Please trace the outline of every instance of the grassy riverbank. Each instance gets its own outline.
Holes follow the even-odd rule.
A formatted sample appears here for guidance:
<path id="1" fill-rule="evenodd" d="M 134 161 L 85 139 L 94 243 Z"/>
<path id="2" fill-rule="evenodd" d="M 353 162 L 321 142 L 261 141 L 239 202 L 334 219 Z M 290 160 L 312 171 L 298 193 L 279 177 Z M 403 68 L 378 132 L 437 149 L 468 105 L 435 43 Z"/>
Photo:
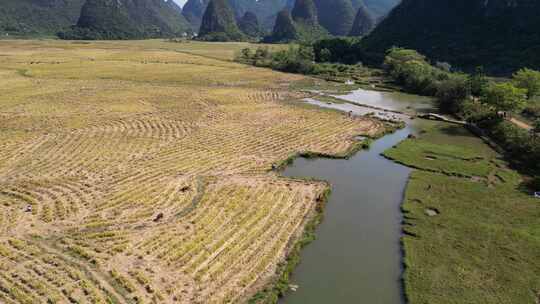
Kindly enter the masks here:
<path id="1" fill-rule="evenodd" d="M 540 201 L 520 190 L 521 178 L 515 171 L 507 168 L 503 160 L 485 144 L 462 127 L 440 122 L 421 122 L 420 138 L 406 140 L 395 148 L 385 152 L 385 156 L 417 169 L 412 174 L 406 193 L 403 209 L 405 218 L 403 243 L 405 252 L 405 290 L 409 303 L 537 303 L 540 290 Z"/>

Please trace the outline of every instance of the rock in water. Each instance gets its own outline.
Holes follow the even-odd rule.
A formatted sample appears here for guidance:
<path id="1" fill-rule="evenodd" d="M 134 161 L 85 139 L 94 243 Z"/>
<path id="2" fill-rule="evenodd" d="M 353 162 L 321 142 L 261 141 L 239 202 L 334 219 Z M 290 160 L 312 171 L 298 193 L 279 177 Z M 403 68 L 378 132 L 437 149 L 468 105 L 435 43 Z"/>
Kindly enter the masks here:
<path id="1" fill-rule="evenodd" d="M 240 41 L 245 38 L 238 28 L 234 14 L 227 2 L 227 0 L 210 0 L 202 19 L 201 26 L 199 32 L 199 39 L 209 41 Z"/>
<path id="2" fill-rule="evenodd" d="M 374 18 L 372 17 L 370 13 L 364 5 L 360 5 L 353 24 L 352 29 L 349 35 L 352 36 L 363 36 L 367 34 L 374 28 L 376 23 Z"/>

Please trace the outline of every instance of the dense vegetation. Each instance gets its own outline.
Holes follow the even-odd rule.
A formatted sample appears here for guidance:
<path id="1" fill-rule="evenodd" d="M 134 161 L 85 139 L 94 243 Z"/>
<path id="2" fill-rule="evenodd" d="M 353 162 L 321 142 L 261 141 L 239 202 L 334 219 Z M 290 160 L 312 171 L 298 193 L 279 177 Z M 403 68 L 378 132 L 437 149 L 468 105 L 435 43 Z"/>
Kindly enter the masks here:
<path id="1" fill-rule="evenodd" d="M 59 31 L 76 23 L 80 14 L 81 9 L 85 0 L 68 0 L 64 1 L 50 0 L 2 0 L 0 7 L 0 35 L 4 36 L 7 34 L 13 36 L 25 36 L 54 35 Z"/>
<path id="2" fill-rule="evenodd" d="M 311 46 L 307 45 L 291 45 L 288 49 L 275 51 L 271 51 L 266 47 L 260 47 L 255 50 L 248 48 L 244 49 L 236 55 L 236 61 L 260 67 L 265 67 L 285 72 L 320 76 L 321 77 L 330 80 L 337 80 L 356 79 L 369 72 L 363 65 L 352 65 L 325 63 L 318 63 L 314 62 L 315 55 Z"/>
<path id="3" fill-rule="evenodd" d="M 540 1 L 520 0 L 404 0 L 363 42 L 363 49 L 371 60 L 382 62 L 386 50 L 393 46 L 403 47 L 417 50 L 425 54 L 432 60 L 449 62 L 454 65 L 472 71 L 476 66 L 483 65 L 489 73 L 509 74 L 523 66 L 539 69 L 540 65 L 540 6 Z"/>
<path id="4" fill-rule="evenodd" d="M 322 39 L 314 43 L 313 47 L 315 55 L 315 60 L 318 62 L 330 62 L 348 64 L 355 64 L 364 61 L 359 50 L 360 46 L 360 40 L 356 38 L 328 38 L 326 39 Z"/>
<path id="5" fill-rule="evenodd" d="M 534 175 L 540 174 L 540 137 L 536 134 L 509 121 L 508 116 L 521 114 L 524 109 L 531 106 L 537 107 L 539 101 L 540 73 L 526 68 L 515 73 L 511 80 L 506 82 L 496 82 L 488 80 L 481 69 L 470 75 L 461 73 L 452 72 L 449 64 L 439 62 L 434 66 L 429 63 L 424 56 L 413 50 L 394 48 L 387 52 L 384 67 L 389 76 L 398 84 L 409 92 L 437 97 L 441 109 L 454 114 L 476 125 L 487 132 L 508 154 L 509 158 L 522 169 Z"/>
<path id="6" fill-rule="evenodd" d="M 199 32 L 198 39 L 208 41 L 240 41 L 246 38 L 239 29 L 236 22 L 235 16 L 228 3 L 227 0 L 210 0 L 210 1 L 204 14 Z"/>
<path id="7" fill-rule="evenodd" d="M 112 39 L 134 39 L 179 36 L 186 32 L 190 31 L 190 26 L 180 12 L 179 8 L 173 1 L 153 0 L 133 0 L 129 1 L 105 0 L 87 0 L 82 8 L 78 23 L 70 29 L 63 31 L 58 34 L 60 38 L 67 39 L 84 39 L 89 40 Z"/>

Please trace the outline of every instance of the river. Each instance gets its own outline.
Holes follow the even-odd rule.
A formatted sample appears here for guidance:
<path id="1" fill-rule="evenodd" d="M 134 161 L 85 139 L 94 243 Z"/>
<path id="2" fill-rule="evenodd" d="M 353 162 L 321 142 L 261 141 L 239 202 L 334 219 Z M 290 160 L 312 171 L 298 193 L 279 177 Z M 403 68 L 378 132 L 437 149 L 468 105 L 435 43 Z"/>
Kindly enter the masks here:
<path id="1" fill-rule="evenodd" d="M 288 304 L 344 303 L 393 304 L 404 303 L 401 278 L 402 270 L 402 255 L 400 243 L 402 214 L 400 206 L 411 169 L 381 157 L 381 153 L 402 141 L 410 134 L 415 132 L 414 124 L 408 121 L 407 126 L 403 129 L 374 141 L 370 149 L 358 152 L 348 160 L 318 158 L 314 159 L 298 158 L 282 172 L 284 176 L 295 177 L 314 177 L 332 183 L 332 192 L 326 208 L 323 221 L 316 230 L 317 239 L 302 250 L 301 262 L 291 276 L 291 283 L 300 286 L 296 291 L 288 291 L 279 303 Z M 348 95 L 336 97 L 348 101 L 386 109 L 399 111 L 414 109 L 425 110 L 431 107 L 430 101 L 422 97 L 403 94 L 358 90 Z M 337 109 L 360 115 L 375 111 L 372 109 L 347 103 L 325 103 L 310 99 L 305 102 L 323 107 Z"/>

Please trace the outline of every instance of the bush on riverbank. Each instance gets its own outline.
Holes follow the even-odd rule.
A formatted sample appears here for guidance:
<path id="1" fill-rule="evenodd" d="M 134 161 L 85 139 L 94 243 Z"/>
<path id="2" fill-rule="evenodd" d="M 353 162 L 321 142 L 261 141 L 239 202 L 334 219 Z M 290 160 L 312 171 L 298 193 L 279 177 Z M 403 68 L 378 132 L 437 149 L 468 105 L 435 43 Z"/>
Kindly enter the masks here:
<path id="1" fill-rule="evenodd" d="M 540 143 L 536 135 L 499 118 L 499 112 L 519 112 L 524 109 L 536 115 L 534 106 L 538 106 L 533 97 L 538 94 L 537 86 L 538 72 L 530 70 L 523 70 L 515 74 L 514 80 L 504 82 L 495 82 L 488 79 L 480 68 L 470 75 L 452 71 L 452 67 L 446 63 L 438 62 L 434 65 L 427 61 L 426 57 L 413 50 L 401 48 L 391 48 L 387 53 L 383 67 L 386 74 L 397 84 L 410 93 L 436 97 L 441 110 L 458 116 L 481 127 L 499 144 L 508 152 L 508 157 L 530 174 L 540 174 Z M 347 79 L 359 79 L 361 75 L 369 74 L 368 69 L 359 64 L 330 63 L 335 62 L 356 63 L 359 58 L 355 57 L 341 58 L 344 54 L 352 54 L 358 43 L 355 39 L 344 38 L 321 40 L 312 45 L 291 46 L 287 49 L 273 52 L 263 46 L 255 49 L 243 49 L 236 57 L 236 61 L 260 67 L 265 67 L 285 72 L 319 76 L 328 79 L 340 80 Z"/>
<path id="2" fill-rule="evenodd" d="M 500 112 L 520 112 L 527 107 L 528 95 L 534 96 L 536 92 L 535 79 L 532 75 L 536 75 L 534 71 L 529 70 L 517 73 L 515 80 L 504 82 L 497 82 L 489 81 L 480 68 L 476 73 L 469 75 L 450 71 L 440 65 L 434 66 L 427 62 L 424 56 L 413 50 L 398 48 L 392 48 L 387 53 L 384 66 L 387 75 L 408 92 L 436 97 L 441 110 L 454 114 L 482 128 L 504 149 L 508 152 L 509 158 L 527 172 L 533 174 L 540 174 L 540 138 L 533 133 L 519 127 L 501 118 Z"/>
<path id="3" fill-rule="evenodd" d="M 308 75 L 314 75 L 329 78 L 346 78 L 353 79 L 368 72 L 366 68 L 361 65 L 353 65 L 326 63 L 319 63 L 315 62 L 315 55 L 313 51 L 313 47 L 309 45 L 299 45 L 297 46 L 291 45 L 288 49 L 271 52 L 268 47 L 260 47 L 254 50 L 249 48 L 242 49 L 235 57 L 235 61 L 259 67 L 264 67 L 284 72 Z"/>

